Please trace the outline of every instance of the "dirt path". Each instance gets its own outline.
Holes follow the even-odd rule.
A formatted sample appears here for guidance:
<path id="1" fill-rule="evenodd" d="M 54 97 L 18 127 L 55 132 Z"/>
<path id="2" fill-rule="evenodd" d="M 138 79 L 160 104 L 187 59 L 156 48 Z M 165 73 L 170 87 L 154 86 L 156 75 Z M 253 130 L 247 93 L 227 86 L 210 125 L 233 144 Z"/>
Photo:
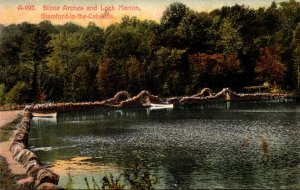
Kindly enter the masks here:
<path id="1" fill-rule="evenodd" d="M 0 111 L 0 127 L 1 127 L 13 121 L 17 118 L 18 114 L 22 113 L 21 112 L 21 110 L 16 110 L 18 111 Z"/>
<path id="2" fill-rule="evenodd" d="M 4 142 L 0 142 L 0 155 L 5 158 L 7 162 L 9 167 L 11 170 L 12 174 L 17 175 L 22 175 L 26 174 L 25 168 L 20 164 L 14 160 L 13 161 L 13 156 L 9 149 L 9 148 L 13 141 L 16 133 L 17 131 L 15 130 L 13 134 L 9 139 L 8 141 Z M 0 111 L 0 127 L 1 127 L 15 120 L 21 112 L 20 110 L 18 111 L 3 111 L 5 112 Z"/>

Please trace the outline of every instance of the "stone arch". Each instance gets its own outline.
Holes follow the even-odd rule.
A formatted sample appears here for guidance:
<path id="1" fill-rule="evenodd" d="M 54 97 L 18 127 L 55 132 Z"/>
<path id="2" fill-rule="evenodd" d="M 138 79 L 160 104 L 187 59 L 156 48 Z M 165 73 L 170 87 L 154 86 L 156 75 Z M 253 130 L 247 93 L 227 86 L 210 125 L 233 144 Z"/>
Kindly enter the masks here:
<path id="1" fill-rule="evenodd" d="M 125 100 L 130 98 L 131 97 L 129 93 L 126 91 L 121 91 L 117 93 L 116 93 L 114 97 L 103 101 L 102 103 L 108 105 L 115 105 L 120 103 L 120 98 L 125 98 Z"/>
<path id="2" fill-rule="evenodd" d="M 120 102 L 119 106 L 139 106 L 143 105 L 143 103 L 145 100 L 147 104 L 153 103 L 160 104 L 165 104 L 167 103 L 163 101 L 157 96 L 155 96 L 151 94 L 147 91 L 141 91 L 139 94 L 131 98 L 124 101 Z"/>
<path id="3" fill-rule="evenodd" d="M 198 93 L 192 96 L 193 97 L 202 97 L 213 96 L 213 93 L 211 89 L 207 88 L 203 88 L 200 93 Z"/>

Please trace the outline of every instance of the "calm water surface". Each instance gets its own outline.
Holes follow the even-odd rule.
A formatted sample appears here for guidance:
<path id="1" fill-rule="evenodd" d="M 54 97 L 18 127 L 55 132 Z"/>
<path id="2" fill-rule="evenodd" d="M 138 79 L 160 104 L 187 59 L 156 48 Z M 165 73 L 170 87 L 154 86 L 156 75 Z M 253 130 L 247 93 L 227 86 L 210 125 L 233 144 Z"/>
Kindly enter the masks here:
<path id="1" fill-rule="evenodd" d="M 225 188 L 230 189 L 277 188 L 300 189 L 300 110 L 299 103 L 266 103 L 259 102 L 255 103 L 229 103 L 208 104 L 203 106 L 183 107 L 177 107 L 172 110 L 158 110 L 140 109 L 79 111 L 59 114 L 57 119 L 33 119 L 29 142 L 30 148 L 34 151 L 44 164 L 48 166 L 61 176 L 60 186 L 65 187 L 73 180 L 72 187 L 76 189 L 86 189 L 84 176 L 90 180 L 92 176 L 98 181 L 106 174 L 112 173 L 116 176 L 138 161 L 141 166 L 149 169 L 151 173 L 158 178 L 158 183 L 154 184 L 156 189 L 178 189 Z"/>

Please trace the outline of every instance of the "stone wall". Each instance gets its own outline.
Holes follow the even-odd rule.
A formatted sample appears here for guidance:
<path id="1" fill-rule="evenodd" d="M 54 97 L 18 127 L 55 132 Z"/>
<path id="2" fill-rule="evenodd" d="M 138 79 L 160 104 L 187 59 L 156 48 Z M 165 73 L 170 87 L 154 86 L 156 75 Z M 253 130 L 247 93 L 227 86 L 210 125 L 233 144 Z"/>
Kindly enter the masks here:
<path id="1" fill-rule="evenodd" d="M 107 108 L 117 108 L 140 107 L 148 107 L 151 103 L 156 104 L 178 104 L 183 105 L 187 104 L 200 103 L 210 101 L 228 101 L 239 100 L 243 101 L 250 100 L 266 100 L 275 99 L 300 98 L 294 93 L 237 93 L 226 88 L 217 93 L 213 93 L 209 88 L 204 88 L 198 93 L 190 96 L 180 97 L 175 97 L 167 98 L 164 102 L 164 100 L 157 96 L 153 95 L 147 91 L 142 91 L 137 95 L 132 97 L 129 93 L 125 91 L 121 91 L 117 93 L 114 97 L 106 100 L 101 101 L 89 102 L 67 103 L 52 103 L 36 104 L 31 106 L 31 111 L 36 112 L 63 111 L 74 110 L 86 109 Z M 4 106 L 0 107 L 0 111 L 13 110 L 20 110 L 25 108 L 24 104 L 19 106 Z M 119 101 L 120 97 L 125 97 L 125 100 Z"/>
<path id="2" fill-rule="evenodd" d="M 26 106 L 24 110 L 22 119 L 18 126 L 17 132 L 14 139 L 13 143 L 11 144 L 10 151 L 12 152 L 14 160 L 15 160 L 25 167 L 26 169 L 27 178 L 19 181 L 19 185 L 20 189 L 28 189 L 28 188 L 40 190 L 45 189 L 49 189 L 54 190 L 59 189 L 57 185 L 59 180 L 59 176 L 44 167 L 40 165 L 40 162 L 37 157 L 33 152 L 28 149 L 28 140 L 30 129 L 30 122 L 32 117 L 31 108 L 30 106 Z"/>

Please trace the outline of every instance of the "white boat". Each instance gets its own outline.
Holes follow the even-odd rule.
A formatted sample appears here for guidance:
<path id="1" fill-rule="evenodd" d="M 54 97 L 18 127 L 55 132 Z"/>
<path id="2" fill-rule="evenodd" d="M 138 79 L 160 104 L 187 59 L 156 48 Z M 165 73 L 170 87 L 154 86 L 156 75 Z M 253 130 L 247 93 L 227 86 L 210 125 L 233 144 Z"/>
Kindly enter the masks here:
<path id="1" fill-rule="evenodd" d="M 174 105 L 172 104 L 150 104 L 150 108 L 151 110 L 160 109 L 173 109 Z"/>
<path id="2" fill-rule="evenodd" d="M 36 112 L 32 113 L 33 117 L 37 117 L 50 118 L 56 118 L 57 116 L 57 112 L 51 113 L 41 113 Z"/>

